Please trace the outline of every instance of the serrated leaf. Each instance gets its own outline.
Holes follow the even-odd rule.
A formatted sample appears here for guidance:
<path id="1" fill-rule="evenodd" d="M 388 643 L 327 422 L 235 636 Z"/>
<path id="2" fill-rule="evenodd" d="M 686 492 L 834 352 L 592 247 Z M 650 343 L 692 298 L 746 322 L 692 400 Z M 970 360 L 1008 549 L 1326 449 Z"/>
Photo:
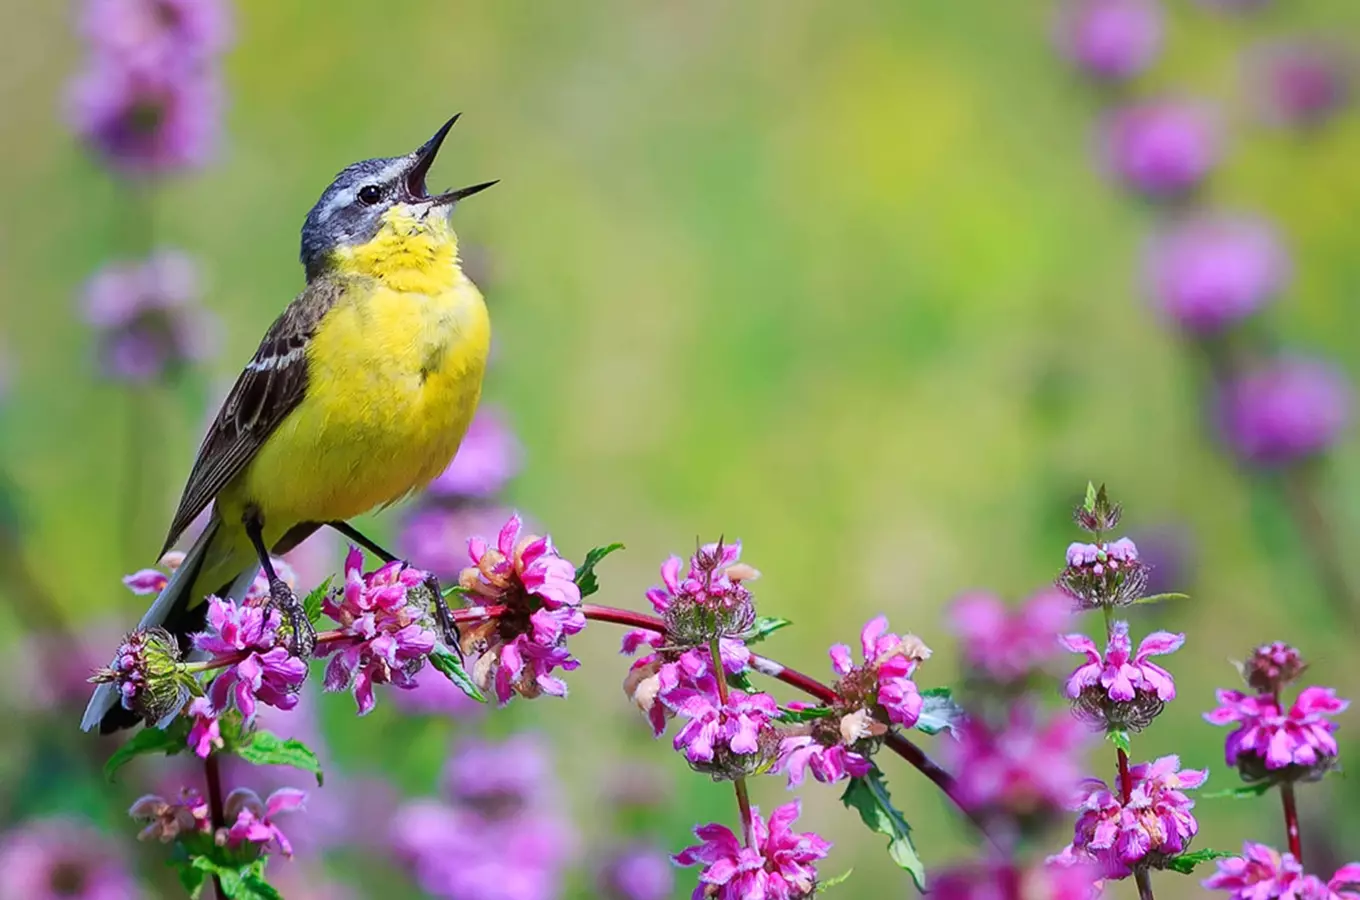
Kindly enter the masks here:
<path id="1" fill-rule="evenodd" d="M 1097 503 L 1097 490 L 1092 481 L 1088 481 L 1083 508 L 1088 513 L 1094 511 Z"/>
<path id="2" fill-rule="evenodd" d="M 1172 592 L 1163 593 L 1142 597 L 1133 602 L 1136 604 L 1150 604 L 1173 600 L 1183 600 L 1190 599 L 1189 595 L 1182 593 Z"/>
<path id="3" fill-rule="evenodd" d="M 265 879 L 262 859 L 242 864 L 233 864 L 219 861 L 207 856 L 196 856 L 191 860 L 190 867 L 203 873 L 205 877 L 216 877 L 221 885 L 223 894 L 230 900 L 283 900 L 282 895 Z"/>
<path id="4" fill-rule="evenodd" d="M 303 601 L 304 611 L 310 623 L 314 626 L 321 620 L 324 599 L 331 587 L 332 577 L 328 576 L 323 582 L 306 596 Z"/>
<path id="5" fill-rule="evenodd" d="M 598 547 L 588 551 L 583 562 L 576 570 L 575 579 L 582 598 L 586 597 L 598 591 L 598 582 L 594 572 L 596 565 L 608 555 L 624 547 L 623 543 L 613 543 L 602 547 Z"/>
<path id="6" fill-rule="evenodd" d="M 1130 737 L 1127 731 L 1123 730 L 1107 731 L 1107 740 L 1120 750 L 1127 754 L 1131 752 Z"/>
<path id="7" fill-rule="evenodd" d="M 431 664 L 466 695 L 477 702 L 483 703 L 487 702 L 484 695 L 465 670 L 461 660 L 458 656 L 442 645 L 437 645 L 429 657 Z"/>
<path id="8" fill-rule="evenodd" d="M 776 617 L 758 616 L 751 628 L 741 636 L 741 640 L 747 644 L 760 642 L 775 632 L 792 624 L 790 620 Z"/>
<path id="9" fill-rule="evenodd" d="M 775 720 L 784 724 L 798 724 L 813 721 L 830 716 L 833 711 L 822 706 L 800 709 L 793 709 L 781 706 Z"/>
<path id="10" fill-rule="evenodd" d="M 888 851 L 891 859 L 901 868 L 909 873 L 919 890 L 925 891 L 925 873 L 924 866 L 911 840 L 910 827 L 902 813 L 894 807 L 880 770 L 875 766 L 867 776 L 852 778 L 841 798 L 843 804 L 856 810 L 870 829 L 889 838 Z"/>
<path id="11" fill-rule="evenodd" d="M 816 885 L 814 893 L 821 893 L 839 885 L 848 880 L 853 872 L 852 868 L 843 873 L 830 879 L 823 880 L 819 880 Z"/>
<path id="12" fill-rule="evenodd" d="M 166 729 L 147 727 L 137 732 L 111 755 L 104 765 L 104 774 L 109 781 L 113 781 L 115 773 L 123 766 L 138 756 L 161 753 L 171 756 L 187 749 L 187 728 L 182 725 L 183 720 L 177 719 Z"/>
<path id="13" fill-rule="evenodd" d="M 921 692 L 923 703 L 922 710 L 915 727 L 927 734 L 934 735 L 946 730 L 957 737 L 957 728 L 966 718 L 966 712 L 952 697 L 952 690 L 947 687 L 937 687 Z"/>
<path id="14" fill-rule="evenodd" d="M 1224 798 L 1241 799 L 1249 799 L 1262 796 L 1269 792 L 1274 786 L 1272 782 L 1264 781 L 1258 783 L 1242 785 L 1234 788 L 1198 794 L 1196 799 L 1220 799 Z"/>
<path id="15" fill-rule="evenodd" d="M 1240 853 L 1209 849 L 1203 849 L 1171 857 L 1165 861 L 1166 867 L 1181 874 L 1191 874 L 1197 865 L 1217 859 L 1228 858 L 1240 856 Z"/>
<path id="16" fill-rule="evenodd" d="M 283 739 L 269 731 L 257 730 L 246 736 L 235 749 L 235 753 L 245 761 L 255 765 L 283 765 L 315 774 L 318 786 L 323 785 L 324 777 L 319 759 L 315 753 L 302 742 L 294 739 Z"/>

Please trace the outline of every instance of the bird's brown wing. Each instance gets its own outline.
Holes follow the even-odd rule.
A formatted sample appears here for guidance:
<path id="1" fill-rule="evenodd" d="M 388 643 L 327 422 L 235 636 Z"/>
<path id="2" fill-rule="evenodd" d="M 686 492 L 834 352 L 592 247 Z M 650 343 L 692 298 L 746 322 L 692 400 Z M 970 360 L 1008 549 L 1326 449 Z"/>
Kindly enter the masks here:
<path id="1" fill-rule="evenodd" d="M 307 348 L 322 318 L 337 303 L 343 285 L 329 279 L 318 279 L 309 285 L 272 324 L 254 355 L 234 384 L 211 426 L 201 446 L 167 536 L 164 554 L 224 487 L 243 470 L 277 426 L 304 398 L 308 383 Z"/>

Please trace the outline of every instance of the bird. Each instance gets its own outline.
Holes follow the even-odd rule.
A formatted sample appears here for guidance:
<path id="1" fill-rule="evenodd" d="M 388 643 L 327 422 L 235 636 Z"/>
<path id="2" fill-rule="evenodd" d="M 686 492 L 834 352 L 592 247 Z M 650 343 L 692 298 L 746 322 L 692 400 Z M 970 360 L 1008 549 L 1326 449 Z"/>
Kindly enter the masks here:
<path id="1" fill-rule="evenodd" d="M 295 593 L 276 573 L 270 556 L 285 553 L 321 527 L 330 527 L 388 561 L 396 558 L 347 523 L 354 517 L 396 502 L 431 482 L 452 460 L 478 406 L 490 343 L 490 320 L 482 294 L 461 268 L 451 213 L 461 201 L 492 186 L 495 180 L 431 196 L 425 179 L 446 137 L 460 116 L 455 115 L 415 151 L 402 156 L 363 160 L 341 170 L 308 213 L 300 235 L 306 286 L 273 322 L 223 402 L 200 447 L 169 529 L 162 556 L 211 503 L 210 519 L 137 627 L 166 629 L 187 653 L 192 634 L 205 628 L 208 595 L 240 600 L 262 569 L 269 583 L 270 604 L 279 610 L 294 652 L 310 657 L 316 636 Z M 122 706 L 115 684 L 100 684 L 82 716 L 81 730 L 111 733 L 137 724 L 139 716 Z M 456 630 L 435 584 L 434 595 L 446 642 L 456 647 Z"/>

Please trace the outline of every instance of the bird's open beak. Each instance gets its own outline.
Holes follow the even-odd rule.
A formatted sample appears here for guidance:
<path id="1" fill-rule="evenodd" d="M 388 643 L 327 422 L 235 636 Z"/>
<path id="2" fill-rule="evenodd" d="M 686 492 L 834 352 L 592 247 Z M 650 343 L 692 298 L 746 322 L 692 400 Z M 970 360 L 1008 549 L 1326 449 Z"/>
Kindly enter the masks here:
<path id="1" fill-rule="evenodd" d="M 426 186 L 426 176 L 444 140 L 461 114 L 457 114 L 449 120 L 421 147 L 413 154 L 414 163 L 406 175 L 406 187 L 412 199 L 429 201 L 433 205 L 451 205 L 467 197 L 480 192 L 497 183 L 496 181 L 487 182 L 433 196 L 429 196 Z"/>

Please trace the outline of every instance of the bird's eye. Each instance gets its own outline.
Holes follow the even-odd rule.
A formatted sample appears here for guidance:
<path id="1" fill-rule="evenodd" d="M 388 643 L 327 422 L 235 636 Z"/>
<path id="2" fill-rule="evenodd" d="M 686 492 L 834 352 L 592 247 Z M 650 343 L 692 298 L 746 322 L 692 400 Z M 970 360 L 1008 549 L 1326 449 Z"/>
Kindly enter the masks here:
<path id="1" fill-rule="evenodd" d="M 371 184 L 361 187 L 358 193 L 359 200 L 366 205 L 375 205 L 383 198 L 383 191 L 380 186 Z"/>

